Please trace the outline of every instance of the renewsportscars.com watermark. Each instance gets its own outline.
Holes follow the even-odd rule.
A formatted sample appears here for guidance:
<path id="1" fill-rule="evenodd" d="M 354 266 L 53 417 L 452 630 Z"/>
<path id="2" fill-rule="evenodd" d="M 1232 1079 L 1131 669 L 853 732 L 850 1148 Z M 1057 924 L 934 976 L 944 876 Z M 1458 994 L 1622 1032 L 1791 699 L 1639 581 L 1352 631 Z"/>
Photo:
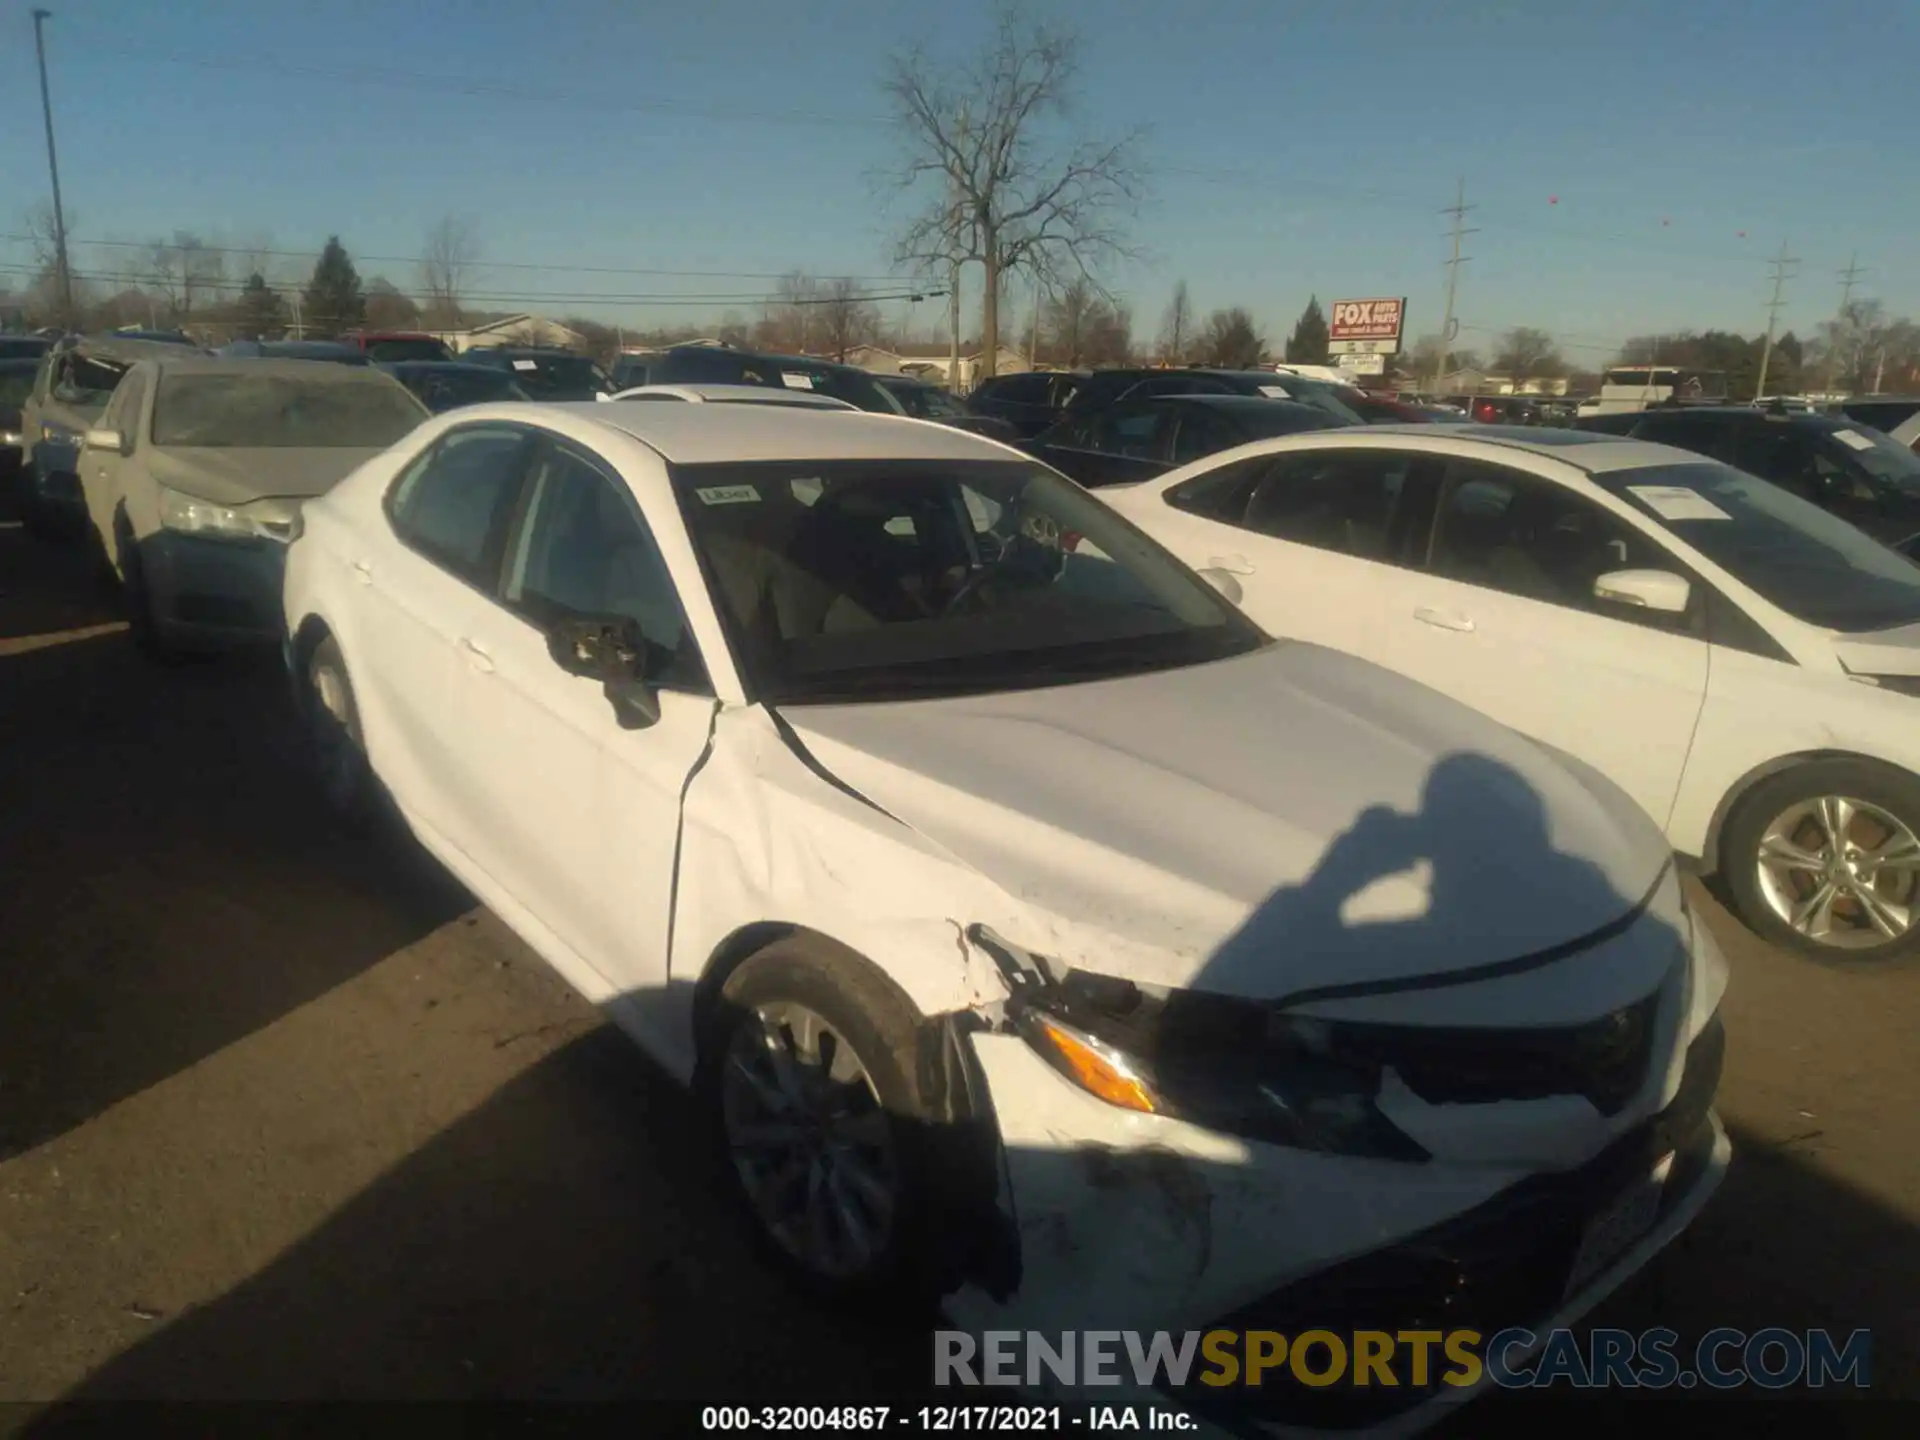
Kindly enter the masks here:
<path id="1" fill-rule="evenodd" d="M 1378 1331 L 1165 1331 L 969 1332 L 946 1330 L 934 1332 L 935 1386 L 1124 1385 L 1173 1391 L 1194 1384 L 1216 1388 L 1300 1385 L 1311 1387 L 1471 1387 L 1485 1380 L 1502 1388 L 1607 1388 L 1688 1389 L 1869 1387 L 1871 1380 L 1871 1332 L 1860 1328 L 1842 1336 L 1824 1329 L 1713 1329 L 1688 1346 L 1673 1329 L 1657 1328 L 1637 1333 L 1619 1329 L 1533 1331 L 1514 1327 L 1486 1335 L 1469 1329 Z"/>

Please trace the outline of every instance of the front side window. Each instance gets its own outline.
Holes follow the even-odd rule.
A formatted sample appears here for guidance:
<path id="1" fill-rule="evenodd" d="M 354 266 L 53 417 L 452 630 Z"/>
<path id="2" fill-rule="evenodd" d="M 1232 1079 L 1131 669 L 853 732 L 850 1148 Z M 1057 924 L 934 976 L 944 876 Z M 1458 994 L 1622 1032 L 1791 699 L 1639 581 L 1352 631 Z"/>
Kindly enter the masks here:
<path id="1" fill-rule="evenodd" d="M 59 361 L 52 392 L 55 399 L 64 403 L 82 406 L 105 406 L 127 370 L 126 365 L 101 358 L 71 352 Z"/>
<path id="2" fill-rule="evenodd" d="M 489 589 L 498 571 L 501 546 L 534 442 L 527 432 L 511 427 L 478 426 L 450 432 L 403 474 L 389 497 L 389 513 L 396 531 L 408 545 L 467 581 Z"/>
<path id="3" fill-rule="evenodd" d="M 1727 466 L 1705 462 L 1606 472 L 1593 478 L 1782 610 L 1807 623 L 1843 631 L 1867 631 L 1920 622 L 1920 568 L 1845 521 L 1767 481 Z"/>
<path id="4" fill-rule="evenodd" d="M 1723 417 L 1691 414 L 1680 411 L 1667 413 L 1649 413 L 1631 430 L 1634 438 L 1699 452 L 1724 460 L 1730 458 L 1734 425 Z"/>
<path id="5" fill-rule="evenodd" d="M 698 650 L 686 626 L 671 575 L 629 492 L 592 463 L 564 446 L 555 446 L 539 466 L 533 480 L 526 519 L 508 573 L 505 599 L 544 630 L 562 618 L 615 617 L 633 620 L 656 649 L 654 678 L 678 688 L 705 688 L 706 678 Z"/>
<path id="6" fill-rule="evenodd" d="M 1201 407 L 1186 408 L 1175 420 L 1176 427 L 1171 452 L 1172 464 L 1181 465 L 1239 444 L 1243 438 L 1237 430 L 1221 417 Z"/>
<path id="7" fill-rule="evenodd" d="M 1256 648 L 1266 638 L 1204 582 L 1109 509 L 1051 471 L 1024 461 L 835 461 L 683 466 L 675 471 L 675 490 L 707 582 L 750 685 L 767 700 L 872 699 L 1030 687 L 1197 663 Z"/>
<path id="8" fill-rule="evenodd" d="M 1595 598 L 1594 582 L 1609 572 L 1628 569 L 1675 570 L 1674 561 L 1661 547 L 1629 524 L 1561 485 L 1487 465 L 1464 463 L 1451 466 L 1436 520 L 1429 567 L 1436 575 L 1527 599 L 1629 619 L 1634 613 Z"/>
<path id="9" fill-rule="evenodd" d="M 274 374 L 169 372 L 159 382 L 153 420 L 153 444 L 162 447 L 213 448 L 385 448 L 410 432 L 425 416 L 424 408 L 405 388 L 385 377 L 359 376 L 344 368 L 315 365 L 313 377 Z"/>

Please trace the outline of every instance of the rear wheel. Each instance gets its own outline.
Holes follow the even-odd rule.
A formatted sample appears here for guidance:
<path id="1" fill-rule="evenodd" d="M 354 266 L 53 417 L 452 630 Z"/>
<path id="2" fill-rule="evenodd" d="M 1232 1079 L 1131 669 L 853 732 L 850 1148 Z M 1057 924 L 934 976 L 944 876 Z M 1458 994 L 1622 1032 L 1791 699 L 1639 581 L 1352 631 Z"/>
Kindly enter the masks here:
<path id="1" fill-rule="evenodd" d="M 1864 760 L 1837 759 L 1811 762 L 1761 782 L 1738 804 L 1723 833 L 1720 868 L 1737 909 L 1750 928 L 1796 953 L 1836 965 L 1858 965 L 1908 958 L 1920 951 L 1920 780 L 1887 766 Z"/>

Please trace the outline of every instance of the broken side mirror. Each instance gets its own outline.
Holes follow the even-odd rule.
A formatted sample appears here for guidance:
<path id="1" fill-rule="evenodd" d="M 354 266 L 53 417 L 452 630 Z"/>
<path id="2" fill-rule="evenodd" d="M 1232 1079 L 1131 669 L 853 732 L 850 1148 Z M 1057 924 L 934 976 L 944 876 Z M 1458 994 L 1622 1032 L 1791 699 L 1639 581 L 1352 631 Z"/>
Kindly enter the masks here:
<path id="1" fill-rule="evenodd" d="M 659 698 L 651 680 L 653 649 L 633 619 L 619 616 L 567 616 L 551 624 L 547 633 L 549 653 L 559 667 L 570 674 L 599 681 L 622 729 L 642 729 L 655 724 L 660 716 Z"/>

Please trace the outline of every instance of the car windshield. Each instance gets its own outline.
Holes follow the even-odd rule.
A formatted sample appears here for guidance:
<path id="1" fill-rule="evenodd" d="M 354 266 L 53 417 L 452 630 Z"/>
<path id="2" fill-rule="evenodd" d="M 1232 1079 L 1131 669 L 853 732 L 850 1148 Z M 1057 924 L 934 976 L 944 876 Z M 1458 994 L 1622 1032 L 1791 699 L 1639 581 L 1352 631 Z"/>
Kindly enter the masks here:
<path id="1" fill-rule="evenodd" d="M 368 341 L 365 346 L 367 357 L 375 363 L 445 360 L 448 356 L 447 347 L 440 341 L 428 337 L 379 339 Z"/>
<path id="2" fill-rule="evenodd" d="M 468 368 L 437 368 L 403 369 L 396 372 L 396 377 L 436 414 L 462 406 L 495 401 L 521 400 L 529 397 L 509 373 L 475 366 Z"/>
<path id="3" fill-rule="evenodd" d="M 1341 425 L 1365 424 L 1363 417 L 1346 403 L 1341 394 L 1342 387 L 1290 375 L 1277 374 L 1263 379 L 1259 391 L 1270 398 L 1291 399 L 1324 411 Z"/>
<path id="4" fill-rule="evenodd" d="M 1831 453 L 1843 459 L 1850 459 L 1878 481 L 1907 494 L 1920 495 L 1920 456 L 1879 430 L 1867 426 L 1837 428 L 1828 434 L 1825 442 Z"/>
<path id="5" fill-rule="evenodd" d="M 1920 567 L 1846 522 L 1772 484 L 1725 465 L 1703 462 L 1603 472 L 1593 478 L 1781 609 L 1807 623 L 1842 631 L 1874 630 L 1920 621 Z"/>
<path id="6" fill-rule="evenodd" d="M 1198 663 L 1244 652 L 1267 642 L 1264 635 L 1200 579 L 1121 518 L 1051 470 L 1023 461 L 859 461 L 706 465 L 677 467 L 674 486 L 702 567 L 748 683 L 760 698 L 775 701 L 852 701 L 1026 688 Z"/>
<path id="7" fill-rule="evenodd" d="M 356 372 L 325 367 L 326 379 L 232 374 L 167 374 L 162 379 L 155 402 L 152 437 L 155 446 L 223 448 L 383 448 L 410 432 L 423 417 L 419 404 L 402 388 L 384 379 L 336 379 Z"/>
<path id="8" fill-rule="evenodd" d="M 570 355 L 542 356 L 511 356 L 506 363 L 512 379 L 533 399 L 539 401 L 563 401 L 592 400 L 596 395 L 609 392 L 609 381 L 596 364 L 586 357 Z"/>
<path id="9" fill-rule="evenodd" d="M 788 388 L 806 390 L 846 402 L 863 411 L 897 415 L 910 413 L 906 404 L 886 387 L 863 372 L 848 368 L 778 364 L 778 382 Z M 740 383 L 766 384 L 765 365 L 755 362 L 744 371 Z"/>

